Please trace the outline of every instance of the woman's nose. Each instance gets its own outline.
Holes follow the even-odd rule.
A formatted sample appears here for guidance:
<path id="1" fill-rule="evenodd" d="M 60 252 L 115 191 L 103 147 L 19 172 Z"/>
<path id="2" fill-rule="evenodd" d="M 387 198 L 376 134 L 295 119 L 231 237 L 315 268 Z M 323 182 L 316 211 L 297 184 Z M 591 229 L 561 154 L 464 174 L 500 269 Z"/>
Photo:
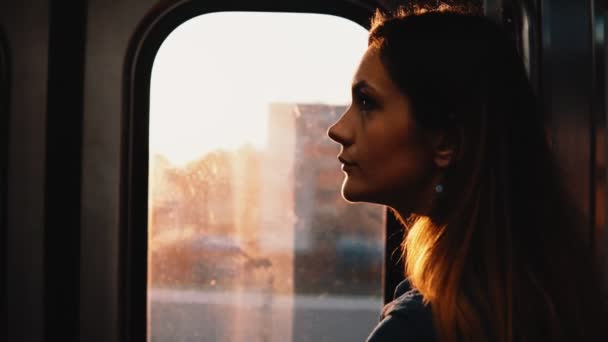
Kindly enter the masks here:
<path id="1" fill-rule="evenodd" d="M 338 121 L 328 128 L 327 134 L 330 139 L 336 142 L 341 143 L 342 140 L 341 136 L 338 131 L 338 125 L 339 121 Z"/>
<path id="2" fill-rule="evenodd" d="M 339 118 L 335 123 L 328 128 L 327 133 L 328 137 L 332 140 L 341 144 L 345 144 L 344 143 L 347 137 L 346 121 L 347 117 L 350 107 L 339 117 Z"/>

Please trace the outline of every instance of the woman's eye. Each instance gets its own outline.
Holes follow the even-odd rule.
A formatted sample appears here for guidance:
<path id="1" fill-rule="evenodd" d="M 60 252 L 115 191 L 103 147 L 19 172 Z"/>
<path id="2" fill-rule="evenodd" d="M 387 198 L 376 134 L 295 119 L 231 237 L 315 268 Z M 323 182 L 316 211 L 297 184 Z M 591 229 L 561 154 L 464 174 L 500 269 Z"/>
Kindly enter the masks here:
<path id="1" fill-rule="evenodd" d="M 361 101 L 361 105 L 362 109 L 366 110 L 370 110 L 371 108 L 371 103 L 368 99 L 362 98 Z"/>
<path id="2" fill-rule="evenodd" d="M 361 110 L 366 112 L 369 111 L 373 110 L 375 108 L 375 104 L 373 100 L 366 96 L 362 94 L 358 94 L 357 98 L 357 102 Z"/>

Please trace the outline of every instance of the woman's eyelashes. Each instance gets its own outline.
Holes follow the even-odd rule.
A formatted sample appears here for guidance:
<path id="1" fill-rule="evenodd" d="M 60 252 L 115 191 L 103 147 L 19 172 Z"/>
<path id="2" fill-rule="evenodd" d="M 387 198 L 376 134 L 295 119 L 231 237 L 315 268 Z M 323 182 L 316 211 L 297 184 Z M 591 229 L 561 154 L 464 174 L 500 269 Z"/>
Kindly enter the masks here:
<path id="1" fill-rule="evenodd" d="M 359 109 L 363 112 L 368 112 L 375 109 L 377 105 L 376 101 L 371 97 L 367 95 L 361 91 L 356 91 L 353 95 L 354 99 L 353 99 Z"/>

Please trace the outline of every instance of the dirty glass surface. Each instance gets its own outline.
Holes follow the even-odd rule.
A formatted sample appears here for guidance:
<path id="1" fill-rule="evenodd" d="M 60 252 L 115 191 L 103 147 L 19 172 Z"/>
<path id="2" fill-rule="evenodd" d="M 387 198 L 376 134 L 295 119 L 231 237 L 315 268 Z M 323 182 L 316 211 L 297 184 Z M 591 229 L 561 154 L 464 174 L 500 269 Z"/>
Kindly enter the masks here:
<path id="1" fill-rule="evenodd" d="M 155 60 L 151 80 L 148 228 L 148 341 L 363 341 L 377 322 L 382 305 L 381 286 L 384 232 L 384 206 L 345 202 L 340 193 L 344 176 L 337 158 L 341 147 L 327 138 L 326 131 L 340 117 L 350 102 L 350 83 L 359 60 L 366 48 L 367 32 L 361 26 L 342 18 L 317 14 L 208 13 L 180 25 L 163 43 Z"/>

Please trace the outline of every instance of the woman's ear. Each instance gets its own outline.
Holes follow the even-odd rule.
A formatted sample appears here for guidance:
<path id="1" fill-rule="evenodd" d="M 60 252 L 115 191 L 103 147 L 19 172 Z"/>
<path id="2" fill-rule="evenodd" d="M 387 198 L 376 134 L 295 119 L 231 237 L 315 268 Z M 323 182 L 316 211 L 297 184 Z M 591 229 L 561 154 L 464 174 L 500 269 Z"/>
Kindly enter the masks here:
<path id="1" fill-rule="evenodd" d="M 442 168 L 446 168 L 449 166 L 455 161 L 461 157 L 460 152 L 464 137 L 463 136 L 464 133 L 462 127 L 457 127 L 453 128 L 449 128 L 443 129 L 435 135 L 433 144 L 434 154 L 434 160 L 437 167 Z"/>

